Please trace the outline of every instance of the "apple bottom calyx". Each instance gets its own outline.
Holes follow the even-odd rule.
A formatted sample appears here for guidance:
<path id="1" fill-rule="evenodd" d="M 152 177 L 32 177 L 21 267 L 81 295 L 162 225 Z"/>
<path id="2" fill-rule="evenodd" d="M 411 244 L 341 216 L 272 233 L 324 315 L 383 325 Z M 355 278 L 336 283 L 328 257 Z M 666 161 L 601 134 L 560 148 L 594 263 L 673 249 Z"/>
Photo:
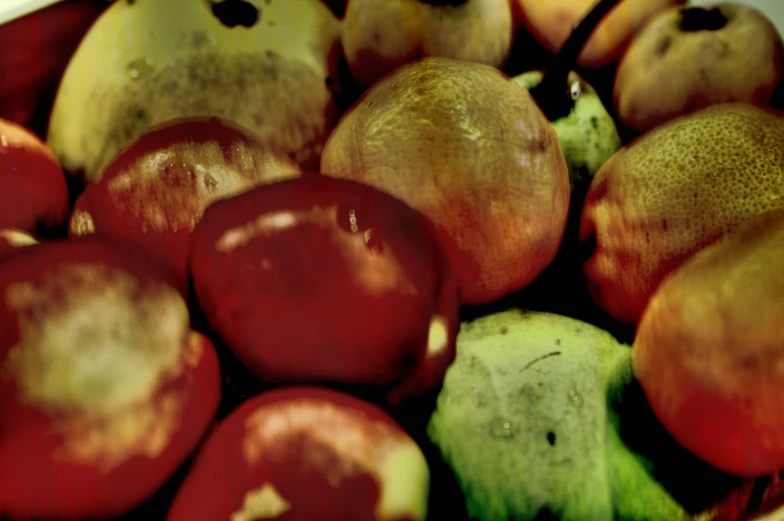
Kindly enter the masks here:
<path id="1" fill-rule="evenodd" d="M 703 9 L 703 8 L 694 7 L 681 10 L 681 19 L 679 27 L 682 32 L 715 31 L 720 29 L 727 25 L 729 20 L 722 12 L 720 8 Z"/>

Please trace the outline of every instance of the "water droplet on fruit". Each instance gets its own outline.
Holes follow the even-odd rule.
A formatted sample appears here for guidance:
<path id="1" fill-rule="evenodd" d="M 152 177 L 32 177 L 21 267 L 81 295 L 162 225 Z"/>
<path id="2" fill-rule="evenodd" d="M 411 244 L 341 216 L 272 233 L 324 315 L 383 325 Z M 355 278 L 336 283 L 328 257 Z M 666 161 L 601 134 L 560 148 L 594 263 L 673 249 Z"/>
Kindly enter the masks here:
<path id="1" fill-rule="evenodd" d="M 148 60 L 144 59 L 140 59 L 131 61 L 127 64 L 126 69 L 129 76 L 132 80 L 136 81 L 143 78 L 148 75 L 153 71 L 153 66 Z"/>
<path id="2" fill-rule="evenodd" d="M 580 95 L 581 93 L 581 89 L 580 82 L 578 81 L 574 81 L 570 86 L 570 95 L 572 100 L 576 100 Z"/>
<path id="3" fill-rule="evenodd" d="M 569 392 L 569 403 L 573 406 L 579 409 L 582 405 L 582 398 L 578 392 L 573 390 Z"/>

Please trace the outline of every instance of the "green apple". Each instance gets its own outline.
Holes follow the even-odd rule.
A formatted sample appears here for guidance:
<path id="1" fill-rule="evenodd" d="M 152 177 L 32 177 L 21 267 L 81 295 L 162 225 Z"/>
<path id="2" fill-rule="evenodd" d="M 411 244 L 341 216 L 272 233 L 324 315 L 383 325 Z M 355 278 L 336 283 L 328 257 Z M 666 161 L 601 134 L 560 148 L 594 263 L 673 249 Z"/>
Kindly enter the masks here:
<path id="1" fill-rule="evenodd" d="M 567 115 L 551 121 L 556 132 L 569 169 L 570 181 L 573 191 L 576 183 L 587 183 L 599 169 L 622 145 L 615 123 L 592 86 L 575 72 L 570 70 L 567 85 L 563 85 L 575 103 Z M 541 83 L 545 73 L 539 69 L 518 75 L 512 78 L 520 85 L 529 91 Z"/>

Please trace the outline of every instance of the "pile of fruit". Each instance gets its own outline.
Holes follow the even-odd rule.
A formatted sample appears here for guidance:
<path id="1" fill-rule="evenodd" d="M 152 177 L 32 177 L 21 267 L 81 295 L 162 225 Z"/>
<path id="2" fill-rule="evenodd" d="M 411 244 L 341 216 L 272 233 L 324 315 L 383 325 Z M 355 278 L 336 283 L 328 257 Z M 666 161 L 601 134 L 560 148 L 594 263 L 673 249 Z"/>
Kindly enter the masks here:
<path id="1" fill-rule="evenodd" d="M 0 91 L 0 507 L 0 520 L 335 521 L 740 521 L 784 519 L 784 179 L 784 41 L 765 13 L 733 1 L 702 9 L 673 0 L 117 0 L 93 11 L 46 103 L 42 86 Z M 16 33 L 45 10 L 9 24 Z"/>

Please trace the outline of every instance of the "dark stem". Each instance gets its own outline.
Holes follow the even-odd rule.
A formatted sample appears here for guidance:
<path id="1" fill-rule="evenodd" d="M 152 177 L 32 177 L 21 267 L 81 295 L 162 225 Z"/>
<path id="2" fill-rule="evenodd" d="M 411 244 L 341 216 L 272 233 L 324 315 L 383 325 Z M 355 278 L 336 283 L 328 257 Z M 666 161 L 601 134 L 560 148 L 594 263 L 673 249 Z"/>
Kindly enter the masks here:
<path id="1" fill-rule="evenodd" d="M 568 115 L 574 105 L 567 83 L 570 71 L 575 68 L 580 53 L 597 26 L 602 20 L 621 0 L 597 0 L 591 9 L 573 29 L 569 37 L 548 67 L 540 84 L 533 88 L 530 92 L 545 115 L 551 122 Z"/>

